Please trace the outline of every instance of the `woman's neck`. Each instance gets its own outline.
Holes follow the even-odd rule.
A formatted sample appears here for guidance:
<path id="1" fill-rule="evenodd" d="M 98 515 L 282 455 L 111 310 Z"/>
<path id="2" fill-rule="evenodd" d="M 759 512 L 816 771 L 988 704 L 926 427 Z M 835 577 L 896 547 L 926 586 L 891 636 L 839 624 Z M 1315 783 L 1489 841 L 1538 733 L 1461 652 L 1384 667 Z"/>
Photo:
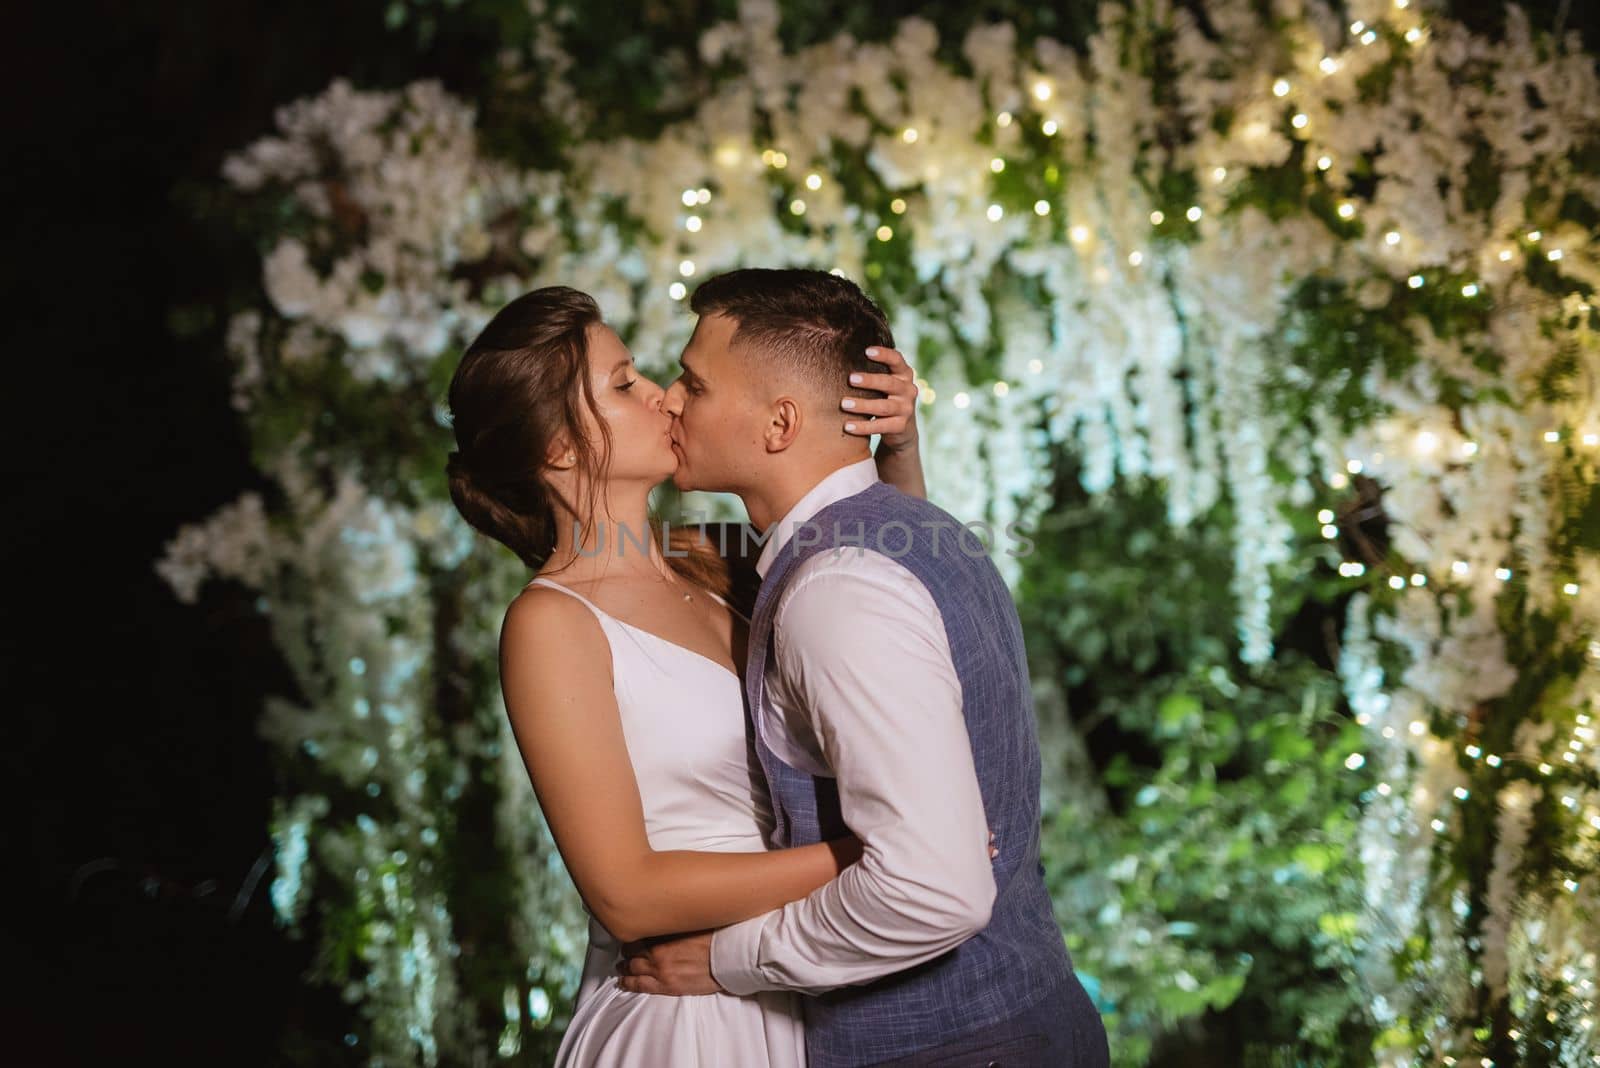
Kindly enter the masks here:
<path id="1" fill-rule="evenodd" d="M 669 576 L 671 569 L 660 549 L 651 527 L 646 491 L 618 499 L 617 495 L 597 500 L 597 515 L 577 515 L 558 505 L 555 546 L 540 573 L 560 572 L 567 581 L 581 581 L 637 575 Z"/>

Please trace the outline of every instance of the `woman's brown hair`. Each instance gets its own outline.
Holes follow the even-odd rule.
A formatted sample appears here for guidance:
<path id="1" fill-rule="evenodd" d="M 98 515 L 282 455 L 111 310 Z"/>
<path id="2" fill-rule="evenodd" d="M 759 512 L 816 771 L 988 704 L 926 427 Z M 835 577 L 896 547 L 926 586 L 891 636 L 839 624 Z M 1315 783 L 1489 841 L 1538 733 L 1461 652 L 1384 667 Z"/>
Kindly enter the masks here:
<path id="1" fill-rule="evenodd" d="M 586 294 L 562 285 L 536 289 L 511 301 L 495 315 L 466 350 L 449 386 L 448 401 L 457 448 L 448 455 L 446 470 L 452 503 L 472 527 L 507 546 L 535 572 L 546 563 L 556 543 L 556 514 L 552 489 L 542 476 L 552 444 L 565 433 L 590 490 L 583 509 L 563 501 L 574 514 L 586 516 L 584 536 L 594 520 L 599 487 L 609 473 L 610 436 L 603 419 L 596 417 L 604 447 L 599 449 L 585 434 L 581 407 L 596 412 L 588 371 L 588 332 L 603 322 L 597 303 Z M 670 533 L 668 563 L 683 577 L 725 595 L 729 585 L 726 566 L 696 531 L 678 528 Z M 661 545 L 660 526 L 651 523 L 652 537 Z"/>

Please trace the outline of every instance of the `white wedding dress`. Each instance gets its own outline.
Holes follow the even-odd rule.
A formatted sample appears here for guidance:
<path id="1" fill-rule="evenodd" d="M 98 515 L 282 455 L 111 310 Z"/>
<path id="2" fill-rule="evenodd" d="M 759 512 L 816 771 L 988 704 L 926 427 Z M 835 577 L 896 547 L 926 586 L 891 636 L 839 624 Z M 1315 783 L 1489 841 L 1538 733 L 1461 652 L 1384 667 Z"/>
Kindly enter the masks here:
<path id="1" fill-rule="evenodd" d="M 538 577 L 529 584 L 555 588 L 581 601 L 593 611 L 610 645 L 617 703 L 644 813 L 648 840 L 654 850 L 753 852 L 766 850 L 765 831 L 769 802 L 759 767 L 746 739 L 742 681 L 726 668 L 701 654 L 615 618 L 567 587 Z M 803 1068 L 806 1062 L 802 1008 L 795 993 L 765 990 L 745 997 L 721 993 L 683 997 L 634 993 L 620 989 L 616 972 L 620 943 L 590 914 L 588 949 L 574 1014 L 558 1050 L 555 1068 Z"/>

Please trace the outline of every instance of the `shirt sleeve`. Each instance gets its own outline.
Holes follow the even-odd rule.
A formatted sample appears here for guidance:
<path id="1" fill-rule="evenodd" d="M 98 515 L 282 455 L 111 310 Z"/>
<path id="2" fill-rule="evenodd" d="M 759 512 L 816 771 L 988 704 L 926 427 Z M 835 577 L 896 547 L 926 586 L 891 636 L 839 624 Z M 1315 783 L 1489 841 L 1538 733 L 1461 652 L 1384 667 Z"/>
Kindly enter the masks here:
<path id="1" fill-rule="evenodd" d="M 713 933 L 711 971 L 721 986 L 734 994 L 782 988 L 812 994 L 878 979 L 941 955 L 987 925 L 996 890 L 988 846 L 988 828 L 962 708 L 962 696 L 941 617 L 930 593 L 910 571 L 883 554 L 862 550 L 813 556 L 803 564 L 777 609 L 768 696 L 776 722 L 791 734 L 807 729 L 812 737 L 792 740 L 834 771 L 844 823 L 865 844 L 862 859 L 804 899 Z"/>

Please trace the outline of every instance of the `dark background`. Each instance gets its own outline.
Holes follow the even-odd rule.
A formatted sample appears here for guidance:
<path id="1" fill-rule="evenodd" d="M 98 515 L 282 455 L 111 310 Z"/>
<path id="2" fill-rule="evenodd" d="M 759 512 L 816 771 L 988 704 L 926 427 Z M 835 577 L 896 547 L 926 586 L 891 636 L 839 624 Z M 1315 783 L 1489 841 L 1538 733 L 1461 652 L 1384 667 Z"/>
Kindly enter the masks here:
<path id="1" fill-rule="evenodd" d="M 166 1063 L 282 1063 L 281 1035 L 306 1035 L 303 1063 L 341 1063 L 347 1008 L 332 994 L 299 983 L 309 952 L 273 928 L 267 823 L 274 784 L 266 748 L 253 731 L 264 693 L 287 689 L 286 676 L 246 590 L 210 583 L 197 606 L 181 606 L 151 568 L 171 534 L 259 483 L 229 399 L 220 333 L 229 295 L 260 271 L 250 239 L 197 214 L 194 190 L 218 183 L 221 157 L 269 131 L 274 108 L 344 75 L 360 86 L 391 85 L 430 75 L 471 96 L 490 43 L 469 28 L 428 42 L 384 31 L 384 3 L 369 0 L 197 3 L 147 2 L 42 5 L 14 30 L 3 71 L 10 137 L 6 137 L 5 349 L 14 432 L 5 451 L 10 522 L 3 540 L 10 608 L 3 664 L 8 707 L 22 725 L 20 739 L 3 747 L 0 781 L 12 788 L 23 870 L 11 881 L 19 896 L 0 928 L 0 958 L 21 994 L 0 1000 L 0 1060 L 11 1065 L 99 1064 L 119 1055 L 154 1054 Z M 1582 2 L 1563 16 L 1595 49 L 1600 9 Z M 1455 14 L 1486 30 L 1498 23 L 1498 4 L 1454 4 Z M 1550 27 L 1567 5 L 1545 1 L 1527 5 L 1536 26 Z M 171 329 L 181 312 L 198 331 Z"/>

